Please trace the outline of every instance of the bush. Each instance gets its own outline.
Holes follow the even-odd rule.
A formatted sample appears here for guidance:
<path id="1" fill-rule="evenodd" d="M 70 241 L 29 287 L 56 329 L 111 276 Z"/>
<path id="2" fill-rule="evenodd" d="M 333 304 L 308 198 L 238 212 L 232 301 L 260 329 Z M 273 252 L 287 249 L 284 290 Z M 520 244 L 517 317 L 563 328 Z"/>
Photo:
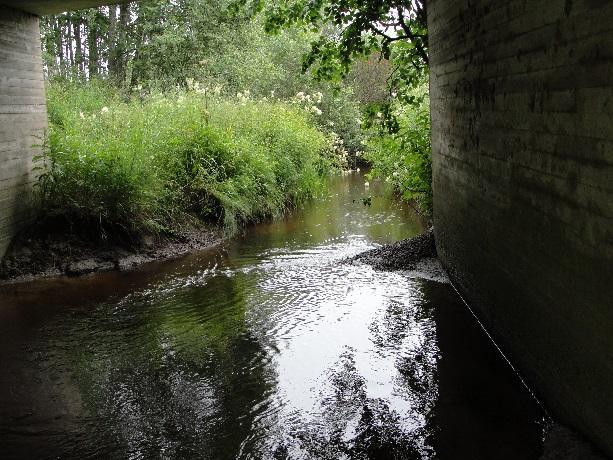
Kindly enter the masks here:
<path id="1" fill-rule="evenodd" d="M 296 107 L 279 102 L 245 100 L 236 102 L 220 99 L 208 99 L 196 92 L 149 96 L 142 100 L 125 102 L 98 83 L 74 85 L 65 84 L 49 88 L 50 131 L 44 160 L 47 164 L 39 182 L 44 208 L 49 215 L 60 216 L 97 228 L 103 232 L 122 230 L 129 232 L 173 232 L 189 217 L 221 223 L 231 232 L 245 222 L 278 215 L 286 209 L 317 193 L 321 184 L 321 176 L 334 168 L 337 161 L 331 149 L 331 140 L 313 125 L 312 116 Z"/>
<path id="2" fill-rule="evenodd" d="M 429 100 L 427 96 L 427 85 L 414 89 L 416 104 L 395 104 L 392 108 L 392 115 L 395 120 L 397 131 L 393 134 L 381 134 L 373 137 L 369 140 L 365 157 L 373 165 L 369 176 L 383 178 L 392 184 L 405 200 L 414 200 L 423 214 L 430 214 L 432 206 L 432 190 L 431 186 L 432 176 L 431 157 Z"/>

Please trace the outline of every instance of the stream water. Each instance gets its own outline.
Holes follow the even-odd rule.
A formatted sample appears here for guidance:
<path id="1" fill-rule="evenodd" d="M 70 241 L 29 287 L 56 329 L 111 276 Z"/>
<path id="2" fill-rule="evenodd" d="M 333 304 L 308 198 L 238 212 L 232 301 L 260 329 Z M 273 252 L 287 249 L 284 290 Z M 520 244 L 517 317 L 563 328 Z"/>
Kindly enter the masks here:
<path id="1" fill-rule="evenodd" d="M 280 221 L 253 226 L 221 246 L 173 261 L 150 264 L 133 272 L 108 272 L 82 278 L 51 279 L 0 287 L 0 458 L 58 458 L 353 459 L 532 459 L 540 456 L 545 415 L 451 288 L 441 277 L 411 272 L 376 272 L 370 266 L 342 263 L 342 259 L 381 244 L 416 235 L 425 229 L 421 220 L 407 207 L 390 198 L 380 183 L 365 189 L 363 176 L 355 174 L 331 179 L 326 197 L 312 202 Z M 372 206 L 363 205 L 361 198 L 372 195 Z"/>

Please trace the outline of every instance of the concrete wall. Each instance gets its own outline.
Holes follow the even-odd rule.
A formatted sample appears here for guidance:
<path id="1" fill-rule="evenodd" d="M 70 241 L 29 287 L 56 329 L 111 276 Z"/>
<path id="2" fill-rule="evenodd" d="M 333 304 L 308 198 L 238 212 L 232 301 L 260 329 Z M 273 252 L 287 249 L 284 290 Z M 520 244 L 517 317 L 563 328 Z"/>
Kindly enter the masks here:
<path id="1" fill-rule="evenodd" d="M 11 237 L 32 218 L 29 199 L 34 176 L 32 172 L 32 157 L 41 150 L 32 146 L 40 143 L 39 137 L 47 126 L 47 120 L 38 17 L 0 6 L 0 259 L 4 253 Z"/>
<path id="2" fill-rule="evenodd" d="M 125 3 L 131 0 L 0 0 L 0 4 L 5 6 L 34 14 L 41 15 L 53 14 L 65 11 L 116 4 Z"/>
<path id="3" fill-rule="evenodd" d="M 613 2 L 602 0 L 430 0 L 428 9 L 430 30 L 434 211 L 437 248 L 455 283 L 505 351 L 557 416 L 592 439 L 609 454 L 613 456 Z"/>

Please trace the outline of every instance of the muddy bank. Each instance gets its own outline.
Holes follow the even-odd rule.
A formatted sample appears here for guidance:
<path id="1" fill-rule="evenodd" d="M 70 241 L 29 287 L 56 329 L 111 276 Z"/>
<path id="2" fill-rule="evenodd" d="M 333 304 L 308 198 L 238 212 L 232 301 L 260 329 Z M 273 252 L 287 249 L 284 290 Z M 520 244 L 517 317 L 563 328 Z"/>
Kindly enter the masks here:
<path id="1" fill-rule="evenodd" d="M 101 271 L 120 270 L 131 270 L 145 263 L 182 256 L 190 252 L 208 248 L 222 242 L 223 234 L 219 228 L 205 226 L 191 227 L 173 236 L 142 236 L 138 240 L 114 239 L 106 240 L 64 230 L 52 229 L 47 232 L 44 225 L 25 231 L 14 240 L 0 264 L 0 282 L 16 282 L 54 276 L 79 276 Z"/>

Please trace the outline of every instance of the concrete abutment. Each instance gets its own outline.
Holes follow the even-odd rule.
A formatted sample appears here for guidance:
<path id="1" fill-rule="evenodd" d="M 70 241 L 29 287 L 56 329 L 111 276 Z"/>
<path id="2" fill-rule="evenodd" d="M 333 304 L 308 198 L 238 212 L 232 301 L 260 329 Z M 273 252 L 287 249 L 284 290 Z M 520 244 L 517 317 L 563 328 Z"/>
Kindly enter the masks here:
<path id="1" fill-rule="evenodd" d="M 11 239 L 18 230 L 31 221 L 31 192 L 34 179 L 32 158 L 41 152 L 40 147 L 47 121 L 39 23 L 37 16 L 0 5 L 0 257 L 3 255 Z"/>
<path id="2" fill-rule="evenodd" d="M 438 252 L 458 288 L 505 351 L 557 417 L 595 441 L 607 453 L 613 456 L 613 3 L 604 1 L 474 0 L 431 0 L 428 5 L 430 42 L 434 209 L 435 230 Z"/>

